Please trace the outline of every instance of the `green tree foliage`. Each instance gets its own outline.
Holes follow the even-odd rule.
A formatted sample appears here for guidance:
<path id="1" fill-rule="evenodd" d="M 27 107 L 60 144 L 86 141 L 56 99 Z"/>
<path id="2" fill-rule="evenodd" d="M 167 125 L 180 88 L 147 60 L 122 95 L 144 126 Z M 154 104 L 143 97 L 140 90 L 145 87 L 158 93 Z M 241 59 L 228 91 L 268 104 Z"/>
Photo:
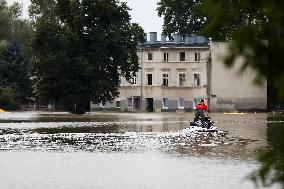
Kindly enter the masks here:
<path id="1" fill-rule="evenodd" d="M 202 5 L 203 10 L 208 14 L 208 21 L 204 28 L 205 33 L 217 40 L 232 40 L 229 53 L 226 58 L 225 63 L 230 66 L 234 64 L 234 60 L 240 56 L 244 57 L 244 63 L 241 70 L 244 70 L 249 67 L 257 70 L 258 74 L 256 80 L 259 84 L 264 77 L 278 89 L 278 94 L 280 98 L 284 98 L 284 62 L 282 56 L 284 52 L 284 5 L 283 1 L 277 0 L 272 0 L 268 1 L 264 0 L 255 1 L 251 0 L 235 0 L 231 1 L 223 0 L 203 0 Z M 284 158 L 283 127 L 280 128 L 274 141 L 270 145 L 268 149 L 262 151 L 258 158 L 259 161 L 262 165 L 260 169 L 253 175 L 253 179 L 257 181 L 261 180 L 264 185 L 271 185 L 275 183 L 280 183 L 284 188 Z"/>
<path id="2" fill-rule="evenodd" d="M 236 0 L 232 1 L 220 0 L 203 0 L 202 5 L 202 9 L 208 14 L 208 21 L 204 28 L 205 34 L 216 40 L 227 40 L 232 39 L 230 50 L 231 53 L 227 56 L 225 63 L 230 66 L 233 65 L 235 59 L 240 56 L 244 56 L 245 60 L 241 70 L 245 70 L 248 66 L 258 71 L 257 82 L 260 84 L 263 78 L 268 78 L 276 87 L 279 91 L 279 96 L 284 96 L 284 64 L 283 59 L 281 56 L 284 52 L 284 46 L 283 39 L 284 35 L 283 31 L 284 23 L 283 16 L 284 18 L 284 2 L 276 0 L 269 1 L 261 0 L 256 2 L 251 0 Z"/>
<path id="3" fill-rule="evenodd" d="M 272 0 L 268 1 L 264 0 L 255 1 L 251 0 L 235 0 L 231 1 L 223 0 L 202 0 L 202 9 L 208 14 L 208 21 L 204 28 L 205 33 L 217 40 L 232 40 L 229 53 L 225 61 L 226 64 L 230 66 L 234 64 L 234 60 L 240 56 L 244 57 L 244 63 L 241 70 L 244 70 L 249 67 L 257 70 L 258 74 L 256 80 L 259 84 L 264 77 L 278 89 L 278 94 L 280 98 L 284 98 L 284 62 L 282 56 L 284 52 L 284 5 L 283 1 L 277 0 Z M 264 185 L 271 185 L 275 183 L 280 183 L 284 188 L 284 145 L 283 140 L 284 132 L 282 126 L 281 129 L 277 132 L 277 136 L 274 141 L 270 145 L 268 149 L 262 151 L 258 158 L 259 161 L 262 165 L 260 169 L 252 176 L 255 181 L 261 180 Z"/>
<path id="4" fill-rule="evenodd" d="M 34 68 L 37 76 L 36 91 L 42 99 L 55 101 L 58 104 L 62 105 L 74 113 L 84 113 L 89 105 L 90 100 L 95 103 L 104 102 L 111 100 L 118 96 L 118 89 L 120 82 L 120 75 L 129 80 L 139 68 L 138 59 L 136 49 L 139 40 L 141 40 L 144 34 L 143 29 L 136 24 L 131 24 L 127 5 L 116 0 L 60 0 L 56 1 L 44 0 L 31 0 L 30 14 L 35 32 L 33 43 L 35 57 Z"/>
<path id="5" fill-rule="evenodd" d="M 264 77 L 278 89 L 278 97 L 284 98 L 284 60 L 282 56 L 284 52 L 284 4 L 282 0 L 260 0 L 256 1 L 252 0 L 201 0 L 199 5 L 193 9 L 200 10 L 206 14 L 207 18 L 205 25 L 202 28 L 203 33 L 214 40 L 225 41 L 231 40 L 229 53 L 224 61 L 228 66 L 232 66 L 237 58 L 241 56 L 244 61 L 241 69 L 244 70 L 249 67 L 254 69 L 259 73 L 255 79 L 257 83 L 262 83 Z M 280 183 L 284 188 L 284 159 L 283 126 L 281 131 L 278 132 L 279 136 L 274 142 L 270 144 L 270 148 L 261 152 L 258 159 L 262 166 L 253 176 L 254 180 L 261 180 L 264 185 L 270 185 L 276 182 Z M 167 14 L 178 12 L 177 8 L 172 9 L 166 9 Z M 170 27 L 170 22 L 166 21 L 164 28 Z M 173 33 L 182 30 L 174 27 Z M 183 24 L 178 27 L 186 29 L 186 25 Z M 187 14 L 183 14 L 187 18 L 191 18 Z"/>
<path id="6" fill-rule="evenodd" d="M 22 13 L 22 7 L 19 3 L 15 2 L 13 5 L 9 6 L 7 5 L 6 0 L 0 0 L 0 44 L 2 40 L 11 41 L 18 41 L 21 45 L 21 49 L 28 59 L 31 55 L 30 41 L 32 36 L 33 32 L 31 29 L 31 26 L 28 20 L 24 20 L 20 18 L 20 17 Z"/>
<path id="7" fill-rule="evenodd" d="M 261 151 L 258 157 L 258 161 L 260 162 L 262 166 L 255 173 L 251 175 L 253 180 L 254 180 L 257 184 L 259 180 L 262 181 L 263 185 L 268 187 L 276 183 L 278 183 L 282 184 L 282 188 L 284 188 L 284 142 L 283 138 L 284 134 L 283 124 L 280 123 L 276 124 L 275 123 L 272 125 L 268 125 L 268 140 L 270 143 L 269 149 Z"/>
<path id="8" fill-rule="evenodd" d="M 13 3 L 13 5 L 9 6 L 7 4 L 6 0 L 0 0 L 0 41 L 3 40 L 10 40 L 15 39 L 16 34 L 14 33 L 18 33 L 22 32 L 17 30 L 21 28 L 15 28 L 15 24 L 16 25 L 20 23 L 17 23 L 22 21 L 19 19 L 19 17 L 22 13 L 22 6 L 17 2 Z"/>
<path id="9" fill-rule="evenodd" d="M 5 0 L 0 0 L 0 73 L 1 103 L 0 107 L 2 106 L 8 110 L 16 108 L 18 104 L 25 103 L 30 96 L 31 98 L 32 89 L 32 85 L 29 79 L 30 58 L 31 52 L 30 45 L 30 41 L 32 34 L 31 26 L 27 20 L 23 20 L 19 18 L 21 14 L 22 6 L 18 3 L 8 6 Z"/>
<path id="10" fill-rule="evenodd" d="M 20 44 L 17 42 L 11 42 L 6 45 L 7 46 L 3 45 L 0 47 L 0 78 L 2 86 L 9 87 L 14 93 L 15 99 L 18 103 L 19 104 L 23 103 L 27 103 L 28 99 L 32 96 L 32 83 L 30 79 L 29 68 L 29 63 L 27 59 L 23 54 L 20 48 Z"/>
<path id="11" fill-rule="evenodd" d="M 4 87 L 0 86 L 0 108 L 6 110 L 15 110 L 18 106 L 15 99 L 14 95 L 14 91 L 10 88 L 8 87 Z"/>
<path id="12" fill-rule="evenodd" d="M 166 35 L 171 38 L 172 38 L 173 34 L 178 33 L 182 35 L 184 37 L 191 34 L 195 33 L 199 34 L 202 32 L 201 30 L 206 20 L 206 17 L 204 13 L 195 9 L 196 6 L 200 4 L 200 0 L 160 0 L 158 3 L 158 9 L 157 7 L 158 15 L 164 17 L 163 32 Z"/>

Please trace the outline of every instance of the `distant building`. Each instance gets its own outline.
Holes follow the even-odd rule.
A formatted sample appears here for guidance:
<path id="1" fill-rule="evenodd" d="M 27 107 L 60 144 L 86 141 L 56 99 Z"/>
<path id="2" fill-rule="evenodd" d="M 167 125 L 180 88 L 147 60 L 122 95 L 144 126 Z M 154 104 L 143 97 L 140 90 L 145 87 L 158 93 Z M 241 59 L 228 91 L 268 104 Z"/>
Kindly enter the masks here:
<path id="1" fill-rule="evenodd" d="M 238 69 L 234 68 L 228 71 L 219 58 L 226 54 L 228 49 L 228 43 L 218 42 L 210 43 L 202 36 L 193 35 L 186 37 L 183 42 L 180 35 L 174 35 L 174 41 L 166 41 L 165 36 L 161 35 L 161 41 L 157 41 L 157 36 L 156 32 L 150 32 L 150 41 L 138 45 L 138 55 L 141 68 L 134 79 L 133 77 L 130 83 L 121 77 L 120 97 L 112 102 L 108 102 L 104 104 L 91 104 L 91 110 L 106 109 L 133 111 L 153 111 L 157 112 L 164 111 L 192 111 L 197 103 L 202 97 L 208 104 L 211 111 L 219 111 L 254 110 L 252 109 L 266 110 L 266 86 L 261 87 L 257 87 L 252 84 L 253 75 L 251 71 L 237 76 Z"/>
<path id="2" fill-rule="evenodd" d="M 228 68 L 223 64 L 222 60 L 224 56 L 228 54 L 228 42 L 210 42 L 211 60 L 211 64 L 210 69 L 211 73 L 210 90 L 210 108 L 212 111 L 241 110 L 248 110 L 252 111 L 259 110 L 267 110 L 267 83 L 265 80 L 262 86 L 256 86 L 254 83 L 254 79 L 257 73 L 253 70 L 249 69 L 243 72 L 239 71 L 242 65 L 242 58 L 239 58 L 234 64 L 233 68 Z"/>

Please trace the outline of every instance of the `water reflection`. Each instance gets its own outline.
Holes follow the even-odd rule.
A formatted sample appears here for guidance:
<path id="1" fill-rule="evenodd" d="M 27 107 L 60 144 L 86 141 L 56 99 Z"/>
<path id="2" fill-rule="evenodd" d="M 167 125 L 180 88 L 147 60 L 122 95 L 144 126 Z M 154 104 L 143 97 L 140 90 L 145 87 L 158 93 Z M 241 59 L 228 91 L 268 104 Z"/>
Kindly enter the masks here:
<path id="1" fill-rule="evenodd" d="M 267 137 L 268 143 L 272 145 L 273 146 L 277 146 L 281 140 L 282 141 L 283 141 L 284 125 L 284 114 L 276 113 L 272 114 L 269 116 L 267 126 Z"/>
<path id="2" fill-rule="evenodd" d="M 270 120 L 267 121 L 267 114 L 246 114 L 242 115 L 226 114 L 226 115 L 219 113 L 211 114 L 211 118 L 216 122 L 221 132 L 213 133 L 192 132 L 188 129 L 189 125 L 189 121 L 193 120 L 193 115 L 189 113 L 156 113 L 152 114 L 138 113 L 95 113 L 83 115 L 73 115 L 66 113 L 46 113 L 25 112 L 21 113 L 9 113 L 0 115 L 0 150 L 14 150 L 67 151 L 123 151 L 127 152 L 138 151 L 159 151 L 168 153 L 195 156 L 211 156 L 241 158 L 253 158 L 257 150 L 267 145 L 267 124 Z"/>
<path id="3" fill-rule="evenodd" d="M 267 146 L 267 141 L 272 142 L 275 137 L 276 129 L 282 125 L 283 118 L 275 115 L 257 114 L 234 115 L 217 113 L 210 116 L 216 123 L 221 132 L 194 132 L 189 129 L 189 121 L 193 120 L 193 115 L 189 113 L 140 113 L 136 114 L 130 113 L 95 113 L 77 116 L 66 113 L 50 113 L 25 112 L 21 113 L 10 113 L 0 114 L 0 171 L 3 182 L 0 183 L 0 188 L 91 188 L 135 188 L 219 188 L 253 188 L 253 184 L 244 178 L 260 165 L 254 159 L 255 152 L 260 148 Z"/>

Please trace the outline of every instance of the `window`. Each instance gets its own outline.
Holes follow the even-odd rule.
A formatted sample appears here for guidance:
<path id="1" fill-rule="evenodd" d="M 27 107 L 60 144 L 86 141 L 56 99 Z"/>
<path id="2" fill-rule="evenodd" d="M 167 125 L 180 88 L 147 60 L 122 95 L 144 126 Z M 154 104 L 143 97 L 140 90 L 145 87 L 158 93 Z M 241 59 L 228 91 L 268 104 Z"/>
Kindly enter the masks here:
<path id="1" fill-rule="evenodd" d="M 153 60 L 153 53 L 148 53 L 148 60 Z"/>
<path id="2" fill-rule="evenodd" d="M 136 84 L 137 82 L 137 77 L 134 77 L 130 79 L 130 84 Z"/>
<path id="3" fill-rule="evenodd" d="M 120 108 L 121 106 L 120 100 L 116 100 L 116 108 Z"/>
<path id="4" fill-rule="evenodd" d="M 132 108 L 132 98 L 127 98 L 127 108 Z"/>
<path id="5" fill-rule="evenodd" d="M 180 109 L 184 109 L 184 98 L 179 98 L 178 101 L 178 108 Z"/>
<path id="6" fill-rule="evenodd" d="M 195 61 L 200 61 L 200 53 L 199 52 L 195 52 Z"/>
<path id="7" fill-rule="evenodd" d="M 185 61 L 185 52 L 180 52 L 180 61 Z"/>
<path id="8" fill-rule="evenodd" d="M 185 74 L 179 74 L 179 81 L 178 86 L 182 87 L 185 86 Z"/>
<path id="9" fill-rule="evenodd" d="M 163 98 L 163 104 L 162 105 L 163 109 L 168 109 L 168 98 Z"/>
<path id="10" fill-rule="evenodd" d="M 168 53 L 163 53 L 163 61 L 166 61 L 167 63 L 168 59 Z"/>
<path id="11" fill-rule="evenodd" d="M 163 74 L 162 75 L 162 86 L 168 86 L 169 74 L 165 74 L 167 73 Z"/>
<path id="12" fill-rule="evenodd" d="M 200 86 L 200 74 L 194 74 L 194 86 Z"/>
<path id="13" fill-rule="evenodd" d="M 146 80 L 147 85 L 152 85 L 152 74 L 147 74 L 147 78 L 146 76 L 147 82 Z"/>

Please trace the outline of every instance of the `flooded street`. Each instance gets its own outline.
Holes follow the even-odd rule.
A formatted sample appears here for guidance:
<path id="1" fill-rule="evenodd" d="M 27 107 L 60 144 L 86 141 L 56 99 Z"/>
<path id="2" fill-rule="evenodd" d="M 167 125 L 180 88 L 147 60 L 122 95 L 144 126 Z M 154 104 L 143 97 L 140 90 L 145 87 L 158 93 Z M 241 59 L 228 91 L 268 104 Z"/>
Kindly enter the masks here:
<path id="1" fill-rule="evenodd" d="M 190 130 L 189 122 L 193 120 L 193 114 L 189 113 L 113 113 L 99 112 L 82 115 L 73 115 L 65 113 L 28 112 L 0 113 L 0 188 L 41 188 L 45 189 L 54 188 L 153 188 L 211 188 L 254 188 L 254 184 L 246 177 L 259 166 L 255 159 L 256 152 L 267 145 L 268 141 L 267 127 L 282 123 L 283 119 L 270 119 L 270 115 L 264 113 L 240 114 L 211 113 L 211 118 L 217 125 L 219 132 L 199 132 Z M 276 185 L 271 188 L 280 188 Z"/>

